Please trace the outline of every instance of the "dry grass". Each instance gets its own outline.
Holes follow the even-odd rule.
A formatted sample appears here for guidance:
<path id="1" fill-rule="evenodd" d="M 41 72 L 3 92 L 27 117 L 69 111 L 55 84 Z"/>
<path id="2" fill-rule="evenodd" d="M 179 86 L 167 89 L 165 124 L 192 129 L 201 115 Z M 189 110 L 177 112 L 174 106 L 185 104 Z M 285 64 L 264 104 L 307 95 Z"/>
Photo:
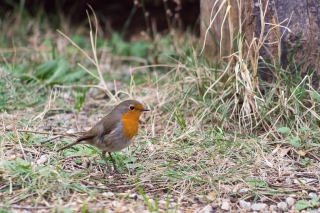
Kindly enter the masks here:
<path id="1" fill-rule="evenodd" d="M 233 54 L 233 62 L 216 69 L 211 68 L 195 51 L 191 54 L 186 54 L 172 60 L 168 57 L 162 65 L 138 66 L 132 67 L 122 63 L 110 63 L 113 56 L 104 49 L 99 49 L 93 45 L 93 53 L 84 49 L 85 57 L 77 51 L 70 52 L 71 44 L 67 44 L 65 39 L 54 35 L 58 54 L 64 55 L 69 63 L 75 65 L 80 62 L 97 80 L 81 81 L 81 84 L 59 85 L 51 86 L 39 81 L 29 85 L 24 81 L 16 81 L 13 76 L 13 69 L 4 66 L 0 71 L 2 88 L 6 88 L 13 97 L 6 102 L 12 106 L 1 112 L 0 159 L 0 199 L 3 212 L 9 212 L 13 209 L 25 208 L 31 211 L 53 212 L 70 211 L 78 212 L 83 211 L 98 212 L 104 209 L 112 209 L 116 212 L 137 211 L 144 209 L 163 212 L 170 209 L 174 213 L 178 208 L 190 212 L 197 208 L 211 202 L 219 203 L 222 198 L 228 198 L 275 203 L 286 198 L 290 194 L 294 194 L 303 200 L 308 192 L 319 192 L 319 114 L 319 93 L 312 88 L 308 75 L 297 83 L 291 82 L 278 75 L 278 82 L 268 85 L 270 89 L 262 95 L 256 81 L 256 75 L 258 68 L 258 55 L 245 55 L 242 51 L 243 45 L 248 45 L 256 54 L 263 43 L 263 37 L 248 44 L 244 44 L 240 37 L 238 41 L 239 52 Z M 95 149 L 89 146 L 80 145 L 60 153 L 54 151 L 64 143 L 69 143 L 74 139 L 55 137 L 54 134 L 83 131 L 88 129 L 107 113 L 119 101 L 125 99 L 137 99 L 153 110 L 141 117 L 141 128 L 135 144 L 122 152 L 114 154 L 123 175 L 111 177 L 105 175 L 103 162 Z M 72 108 L 78 98 L 72 94 L 82 87 L 90 87 L 80 112 Z M 29 62 L 53 59 L 47 51 L 36 51 L 28 54 Z M 22 50 L 10 56 L 3 55 L 3 61 L 10 65 L 15 61 L 22 61 L 22 56 L 26 54 Z M 102 76 L 114 76 L 119 80 L 122 76 L 131 79 L 129 84 L 121 80 L 102 83 Z M 17 131 L 20 129 L 52 133 L 47 135 Z M 42 41 L 35 42 L 34 50 L 39 50 L 42 44 Z M 229 70 L 233 70 L 227 81 L 223 81 Z M 91 45 L 96 43 L 96 37 L 91 34 Z M 137 200 L 130 198 L 131 194 L 139 194 Z M 143 83 L 136 83 L 138 78 L 144 79 Z M 32 68 L 25 75 L 33 75 Z M 42 99 L 46 100 L 38 103 L 33 100 Z M 24 88 L 34 92 L 29 93 L 20 88 Z M 286 132 L 283 127 L 290 128 Z"/>

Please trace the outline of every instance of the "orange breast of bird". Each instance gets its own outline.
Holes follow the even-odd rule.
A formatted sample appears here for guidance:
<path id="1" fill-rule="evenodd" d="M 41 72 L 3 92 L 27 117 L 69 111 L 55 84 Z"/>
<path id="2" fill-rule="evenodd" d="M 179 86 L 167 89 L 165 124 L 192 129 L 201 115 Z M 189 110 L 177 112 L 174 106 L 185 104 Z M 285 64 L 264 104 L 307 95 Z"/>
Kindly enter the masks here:
<path id="1" fill-rule="evenodd" d="M 129 140 L 136 136 L 138 132 L 139 118 L 141 114 L 141 111 L 139 110 L 131 110 L 133 111 L 129 111 L 121 115 L 121 118 L 123 126 L 123 136 L 127 139 Z"/>

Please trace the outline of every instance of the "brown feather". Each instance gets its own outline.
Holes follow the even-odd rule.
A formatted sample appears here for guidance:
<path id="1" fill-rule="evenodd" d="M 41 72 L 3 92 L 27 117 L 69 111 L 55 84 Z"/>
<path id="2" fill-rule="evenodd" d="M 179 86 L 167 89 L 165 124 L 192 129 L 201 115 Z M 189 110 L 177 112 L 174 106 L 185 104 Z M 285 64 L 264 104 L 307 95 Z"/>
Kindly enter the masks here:
<path id="1" fill-rule="evenodd" d="M 149 111 L 149 109 L 143 107 L 143 106 L 140 102 L 133 100 L 126 100 L 121 103 L 117 106 L 107 115 L 103 118 L 95 125 L 88 131 L 86 132 L 74 142 L 63 147 L 56 151 L 60 151 L 73 146 L 77 144 L 82 144 L 86 143 L 94 146 L 102 150 L 102 155 L 105 161 L 110 172 L 112 172 L 108 164 L 107 160 L 105 156 L 107 152 L 108 152 L 114 165 L 114 169 L 116 170 L 116 166 L 114 161 L 111 156 L 110 152 L 119 151 L 125 148 L 131 144 L 134 140 L 134 136 L 136 136 L 138 132 L 139 117 L 143 111 Z"/>
<path id="2" fill-rule="evenodd" d="M 86 143 L 94 145 L 95 144 L 90 143 L 93 138 L 98 137 L 102 137 L 107 134 L 108 134 L 116 127 L 118 119 L 117 116 L 109 116 L 113 113 L 111 111 L 111 113 L 107 115 L 103 118 L 94 126 L 87 132 L 85 132 L 83 136 L 79 137 L 76 141 L 61 148 L 56 151 L 60 151 L 73 146 L 77 144 L 84 143 Z"/>

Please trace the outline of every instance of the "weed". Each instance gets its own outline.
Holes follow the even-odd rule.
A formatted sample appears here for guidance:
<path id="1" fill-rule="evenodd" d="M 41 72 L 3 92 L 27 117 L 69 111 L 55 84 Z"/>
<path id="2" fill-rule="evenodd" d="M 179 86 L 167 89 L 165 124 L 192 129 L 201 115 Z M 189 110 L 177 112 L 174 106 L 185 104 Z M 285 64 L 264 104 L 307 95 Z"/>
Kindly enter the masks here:
<path id="1" fill-rule="evenodd" d="M 295 205 L 295 210 L 302 211 L 300 210 L 309 209 L 316 208 L 318 206 L 317 203 L 319 200 L 319 198 L 317 197 L 315 197 L 311 199 L 310 202 L 309 202 L 305 200 L 299 200 Z"/>

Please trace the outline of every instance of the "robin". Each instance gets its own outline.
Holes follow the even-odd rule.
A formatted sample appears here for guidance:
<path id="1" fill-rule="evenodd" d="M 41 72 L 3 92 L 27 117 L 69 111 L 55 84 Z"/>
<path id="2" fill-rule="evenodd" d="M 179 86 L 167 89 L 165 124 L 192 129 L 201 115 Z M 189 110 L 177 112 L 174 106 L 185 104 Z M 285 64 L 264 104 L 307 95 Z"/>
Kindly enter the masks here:
<path id="1" fill-rule="evenodd" d="M 108 169 L 111 174 L 111 168 L 108 164 L 106 156 L 107 151 L 114 166 L 114 171 L 117 172 L 116 164 L 112 157 L 111 152 L 119 151 L 129 146 L 133 141 L 138 132 L 139 118 L 143 111 L 150 111 L 146 108 L 139 102 L 134 100 L 127 100 L 122 102 L 118 105 L 107 115 L 103 118 L 94 126 L 90 130 L 86 132 L 74 142 L 63 147 L 57 150 L 60 151 L 65 149 L 78 144 L 89 144 L 94 146 L 102 150 L 102 156 L 106 163 Z"/>

